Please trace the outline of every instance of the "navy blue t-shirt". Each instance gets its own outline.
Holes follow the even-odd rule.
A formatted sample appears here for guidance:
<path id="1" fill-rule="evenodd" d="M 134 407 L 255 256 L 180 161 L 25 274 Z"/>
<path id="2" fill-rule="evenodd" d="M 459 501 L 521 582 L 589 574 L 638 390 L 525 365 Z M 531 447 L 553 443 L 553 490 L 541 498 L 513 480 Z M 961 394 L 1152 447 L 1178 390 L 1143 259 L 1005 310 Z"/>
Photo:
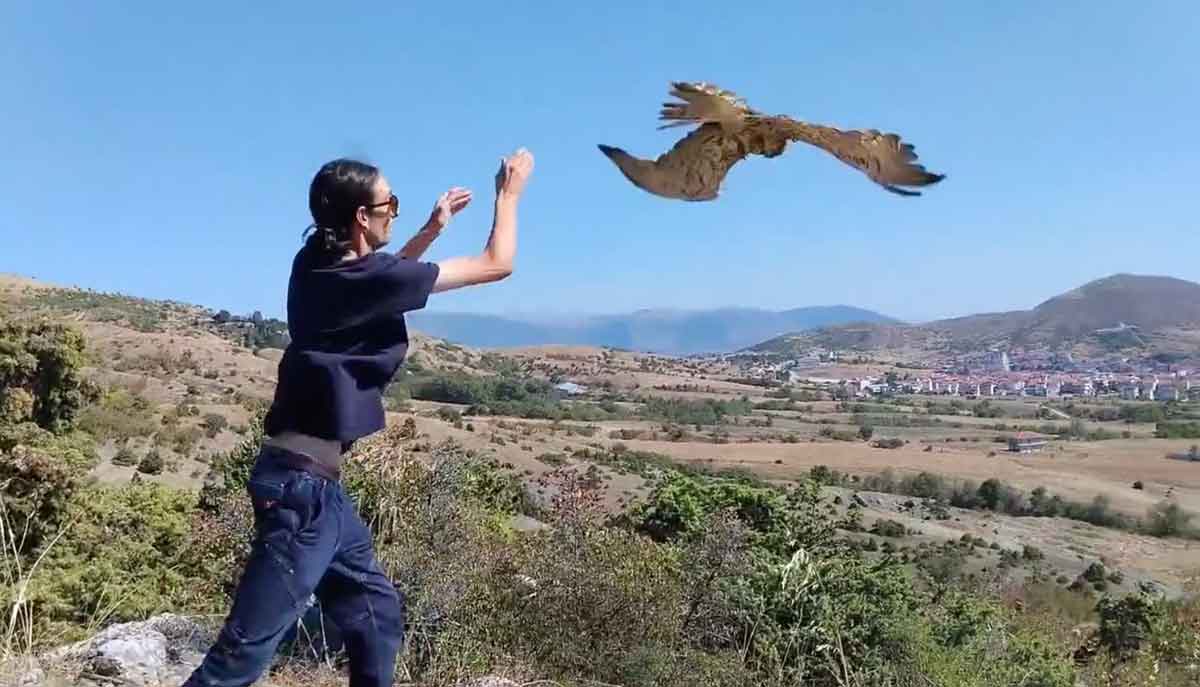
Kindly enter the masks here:
<path id="1" fill-rule="evenodd" d="M 271 436 L 289 430 L 342 442 L 344 446 L 385 426 L 382 392 L 402 363 L 409 345 L 404 312 L 424 308 L 440 269 L 436 263 L 418 261 L 379 251 L 351 260 L 335 263 L 308 243 L 295 255 L 288 287 L 287 314 L 291 340 L 278 366 L 278 380 L 273 404 L 264 421 L 264 431 Z"/>

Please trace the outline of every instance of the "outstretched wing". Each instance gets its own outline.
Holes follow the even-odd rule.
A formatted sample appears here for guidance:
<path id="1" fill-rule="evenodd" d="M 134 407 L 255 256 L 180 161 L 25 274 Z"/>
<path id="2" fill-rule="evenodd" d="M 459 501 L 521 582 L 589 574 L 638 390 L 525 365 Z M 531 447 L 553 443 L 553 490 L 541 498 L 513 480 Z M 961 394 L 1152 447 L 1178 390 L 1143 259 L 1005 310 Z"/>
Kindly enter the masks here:
<path id="1" fill-rule="evenodd" d="M 670 149 L 652 161 L 634 157 L 619 148 L 602 145 L 598 148 L 614 162 L 624 175 L 636 186 L 650 193 L 668 198 L 695 201 L 713 200 L 717 197 L 721 183 L 730 168 L 747 155 L 747 151 L 737 137 L 727 135 L 718 123 L 706 123 L 687 134 Z"/>
<path id="2" fill-rule="evenodd" d="M 923 165 L 916 163 L 918 158 L 913 145 L 903 141 L 896 133 L 882 133 L 876 129 L 858 130 L 843 130 L 831 127 L 800 122 L 787 117 L 776 117 L 760 120 L 788 139 L 808 143 L 824 150 L 845 163 L 857 169 L 887 190 L 904 196 L 920 196 L 920 192 L 900 188 L 901 186 L 920 187 L 931 185 L 943 180 L 946 175 L 928 172 Z"/>
<path id="3" fill-rule="evenodd" d="M 659 119 L 670 123 L 659 126 L 658 130 L 695 123 L 720 123 L 729 131 L 735 130 L 750 115 L 758 114 L 746 104 L 745 100 L 735 93 L 704 82 L 673 82 L 670 94 L 684 101 L 663 103 Z"/>

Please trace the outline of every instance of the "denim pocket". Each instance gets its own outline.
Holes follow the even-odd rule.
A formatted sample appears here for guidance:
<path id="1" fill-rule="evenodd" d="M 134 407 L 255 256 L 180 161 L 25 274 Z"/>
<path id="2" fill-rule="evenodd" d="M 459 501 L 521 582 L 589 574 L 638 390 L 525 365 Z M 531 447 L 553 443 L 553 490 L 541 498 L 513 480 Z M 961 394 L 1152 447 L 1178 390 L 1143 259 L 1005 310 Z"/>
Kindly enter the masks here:
<path id="1" fill-rule="evenodd" d="M 297 492 L 306 492 L 301 483 L 304 477 L 301 473 L 290 471 L 253 474 L 245 487 L 253 504 L 257 544 L 263 548 L 287 574 L 294 574 L 295 562 L 293 542 L 303 526 L 309 509 L 304 503 L 304 499 Z"/>

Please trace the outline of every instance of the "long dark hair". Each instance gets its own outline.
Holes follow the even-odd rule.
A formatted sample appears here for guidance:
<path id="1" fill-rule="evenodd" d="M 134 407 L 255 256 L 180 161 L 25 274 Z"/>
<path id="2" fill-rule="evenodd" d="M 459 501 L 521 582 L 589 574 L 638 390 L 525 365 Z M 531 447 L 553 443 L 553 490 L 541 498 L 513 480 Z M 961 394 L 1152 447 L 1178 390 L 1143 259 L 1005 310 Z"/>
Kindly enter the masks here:
<path id="1" fill-rule="evenodd" d="M 379 177 L 379 168 L 353 159 L 339 158 L 326 163 L 317 172 L 310 185 L 309 208 L 314 222 L 304 231 L 315 230 L 308 242 L 328 254 L 343 252 L 349 247 L 351 227 L 358 207 L 372 204 L 374 187 Z"/>

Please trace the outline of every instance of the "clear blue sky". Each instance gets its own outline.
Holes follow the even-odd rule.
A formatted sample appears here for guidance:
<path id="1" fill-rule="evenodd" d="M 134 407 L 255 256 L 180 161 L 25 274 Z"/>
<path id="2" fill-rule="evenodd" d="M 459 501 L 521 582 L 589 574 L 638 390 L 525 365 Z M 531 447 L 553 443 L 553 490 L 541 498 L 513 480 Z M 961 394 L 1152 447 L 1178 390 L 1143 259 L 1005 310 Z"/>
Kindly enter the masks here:
<path id="1" fill-rule="evenodd" d="M 1164 274 L 1200 281 L 1200 236 L 1195 205 L 1200 184 L 1200 2 L 920 2 L 856 3 L 759 2 L 575 3 L 556 16 L 546 3 L 330 3 L 71 3 L 7 2 L 0 10 L 1 269 L 68 284 L 282 316 L 289 263 L 308 220 L 306 186 L 319 164 L 338 155 L 364 156 L 381 165 L 402 200 L 397 242 L 423 222 L 437 194 L 453 184 L 472 187 L 477 198 L 426 256 L 432 260 L 479 250 L 489 228 L 492 178 L 500 156 L 523 144 L 535 152 L 536 170 L 521 209 L 517 272 L 501 284 L 434 296 L 429 307 L 459 311 L 615 312 L 647 307 L 858 305 L 910 320 L 1032 306 L 1044 298 L 1112 272 Z M 834 125 L 895 130 L 915 145 L 924 164 L 949 176 L 920 199 L 893 196 L 819 150 L 799 145 L 774 160 L 751 158 L 735 167 L 718 202 L 692 204 L 655 198 L 630 186 L 595 146 L 605 142 L 650 158 L 667 149 L 684 130 L 655 131 L 670 80 L 708 80 L 738 92 L 759 109 Z"/>

